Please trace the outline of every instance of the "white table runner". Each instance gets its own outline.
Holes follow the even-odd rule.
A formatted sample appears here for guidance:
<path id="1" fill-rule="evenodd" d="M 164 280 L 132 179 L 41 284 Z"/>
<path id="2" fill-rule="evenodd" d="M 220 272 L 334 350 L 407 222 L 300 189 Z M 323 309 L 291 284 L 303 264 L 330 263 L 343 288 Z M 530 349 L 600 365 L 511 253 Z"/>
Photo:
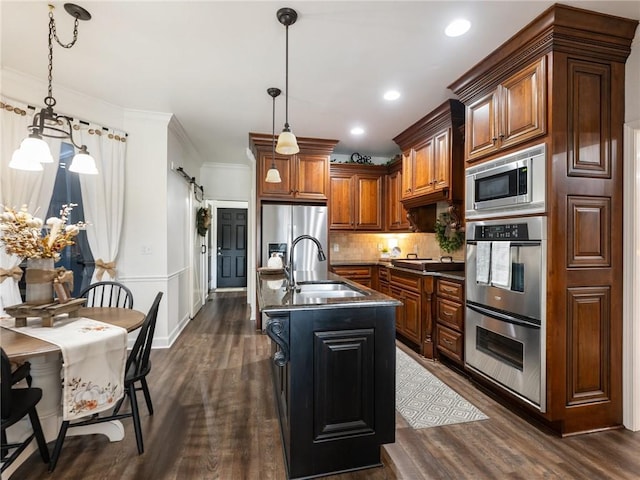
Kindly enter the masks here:
<path id="1" fill-rule="evenodd" d="M 123 328 L 87 318 L 78 317 L 69 319 L 56 320 L 53 327 L 42 327 L 40 318 L 27 318 L 27 327 L 14 328 L 14 319 L 1 319 L 0 325 L 13 330 L 57 345 L 62 350 L 63 366 L 62 370 L 63 382 L 63 420 L 73 420 L 111 409 L 124 393 L 124 381 L 127 341 L 127 331 Z"/>

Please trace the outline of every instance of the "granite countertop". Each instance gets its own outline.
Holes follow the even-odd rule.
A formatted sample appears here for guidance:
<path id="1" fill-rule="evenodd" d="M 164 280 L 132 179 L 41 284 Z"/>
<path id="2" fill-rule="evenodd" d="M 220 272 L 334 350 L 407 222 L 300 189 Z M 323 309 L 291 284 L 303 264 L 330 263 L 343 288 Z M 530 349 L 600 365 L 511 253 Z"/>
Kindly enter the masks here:
<path id="1" fill-rule="evenodd" d="M 287 279 L 284 273 L 269 273 L 258 271 L 257 279 L 258 304 L 260 312 L 272 312 L 321 308 L 326 309 L 358 307 L 395 306 L 402 304 L 398 300 L 332 273 L 321 274 L 309 272 L 296 272 L 296 283 L 342 282 L 365 294 L 364 296 L 340 298 L 323 298 L 303 296 L 286 290 Z"/>
<path id="2" fill-rule="evenodd" d="M 378 260 L 359 260 L 331 261 L 331 267 L 338 266 L 381 266 L 405 272 L 423 276 L 434 276 L 438 277 L 449 278 L 460 281 L 465 281 L 465 270 L 441 271 L 424 271 L 401 267 L 393 265 L 390 260 L 384 259 L 380 259 Z"/>

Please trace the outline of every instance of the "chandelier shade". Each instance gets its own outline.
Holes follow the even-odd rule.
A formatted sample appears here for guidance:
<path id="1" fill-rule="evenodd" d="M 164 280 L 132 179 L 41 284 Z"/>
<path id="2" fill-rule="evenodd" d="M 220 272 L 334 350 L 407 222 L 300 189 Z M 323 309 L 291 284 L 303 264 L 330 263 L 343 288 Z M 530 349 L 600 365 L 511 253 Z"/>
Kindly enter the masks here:
<path id="1" fill-rule="evenodd" d="M 291 131 L 288 119 L 288 66 L 289 62 L 288 55 L 288 34 L 289 26 L 295 23 L 298 16 L 296 11 L 291 8 L 285 7 L 277 10 L 277 17 L 279 22 L 286 27 L 285 79 L 285 122 L 283 130 L 279 136 L 275 151 L 281 154 L 287 155 L 291 155 L 299 152 L 299 148 L 296 137 Z"/>
<path id="2" fill-rule="evenodd" d="M 69 49 L 75 45 L 78 37 L 78 28 L 79 20 L 90 20 L 91 16 L 88 11 L 77 5 L 68 3 L 64 5 L 65 10 L 74 18 L 73 40 L 69 43 L 62 43 L 58 37 L 53 14 L 54 7 L 49 4 L 48 67 L 48 94 L 44 101 L 46 106 L 34 115 L 32 124 L 27 127 L 29 134 L 21 143 L 20 147 L 13 154 L 8 167 L 21 170 L 36 171 L 43 170 L 41 163 L 53 163 L 53 158 L 48 144 L 44 141 L 43 137 L 54 138 L 70 142 L 79 152 L 73 159 L 68 170 L 88 174 L 98 174 L 94 159 L 89 153 L 85 145 L 78 145 L 73 139 L 72 117 L 57 114 L 54 110 L 56 102 L 52 92 L 53 70 L 53 39 L 62 47 Z M 40 168 L 36 168 L 35 163 L 40 164 Z"/>
<path id="3" fill-rule="evenodd" d="M 268 171 L 264 182 L 271 183 L 280 183 L 282 182 L 280 174 L 275 164 L 275 153 L 276 149 L 275 144 L 275 99 L 281 94 L 281 90 L 277 88 L 274 87 L 267 89 L 267 93 L 272 97 L 272 162 L 271 167 Z"/>

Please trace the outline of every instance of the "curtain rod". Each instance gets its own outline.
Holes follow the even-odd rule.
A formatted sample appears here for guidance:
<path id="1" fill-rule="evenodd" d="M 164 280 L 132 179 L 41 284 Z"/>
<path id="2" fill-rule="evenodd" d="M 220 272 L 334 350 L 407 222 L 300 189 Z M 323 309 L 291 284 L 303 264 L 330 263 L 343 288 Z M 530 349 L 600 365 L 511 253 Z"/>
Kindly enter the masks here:
<path id="1" fill-rule="evenodd" d="M 188 175 L 182 167 L 179 167 L 175 170 L 179 173 L 191 184 L 193 184 L 196 188 L 200 189 L 201 193 L 204 194 L 204 187 L 196 183 L 196 178 L 189 175 Z"/>

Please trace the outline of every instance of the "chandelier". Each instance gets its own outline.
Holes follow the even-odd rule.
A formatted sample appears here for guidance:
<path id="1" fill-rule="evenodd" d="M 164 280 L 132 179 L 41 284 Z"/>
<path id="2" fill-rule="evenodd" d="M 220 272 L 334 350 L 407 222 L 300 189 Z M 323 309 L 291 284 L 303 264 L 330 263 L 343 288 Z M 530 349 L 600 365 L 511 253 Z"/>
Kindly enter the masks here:
<path id="1" fill-rule="evenodd" d="M 53 68 L 53 39 L 62 47 L 69 49 L 75 45 L 78 37 L 78 28 L 79 20 L 87 21 L 91 19 L 90 12 L 77 5 L 68 3 L 63 6 L 65 11 L 75 18 L 72 42 L 65 44 L 60 41 L 57 34 L 53 13 L 54 6 L 49 5 L 48 65 L 48 94 L 44 101 L 46 106 L 34 115 L 32 124 L 28 126 L 29 134 L 21 143 L 19 148 L 13 154 L 9 167 L 21 170 L 39 171 L 43 170 L 42 163 L 52 163 L 53 159 L 50 149 L 42 137 L 55 138 L 69 141 L 78 151 L 68 169 L 70 171 L 83 174 L 98 174 L 94 158 L 89 154 L 86 145 L 78 145 L 73 138 L 72 117 L 57 114 L 53 108 L 57 104 L 52 92 Z"/>

